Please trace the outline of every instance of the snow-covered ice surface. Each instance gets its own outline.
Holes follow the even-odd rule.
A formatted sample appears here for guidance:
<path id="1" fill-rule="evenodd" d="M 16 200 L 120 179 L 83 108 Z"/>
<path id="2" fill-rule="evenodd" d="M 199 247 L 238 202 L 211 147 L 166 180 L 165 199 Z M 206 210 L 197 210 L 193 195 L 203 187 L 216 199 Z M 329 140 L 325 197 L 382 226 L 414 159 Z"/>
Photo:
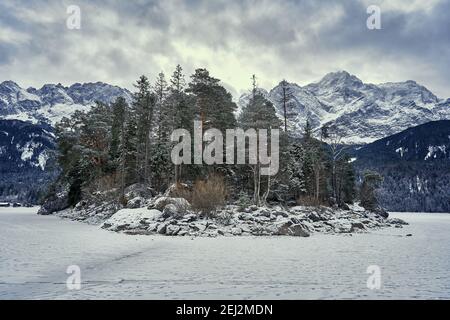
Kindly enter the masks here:
<path id="1" fill-rule="evenodd" d="M 36 216 L 37 208 L 0 208 L 0 299 L 196 299 L 394 299 L 425 299 L 450 298 L 450 214 L 391 214 L 410 222 L 402 229 L 389 228 L 367 234 L 341 235 L 327 235 L 315 234 L 308 238 L 286 237 L 236 237 L 198 238 L 151 236 L 133 236 L 106 231 L 93 226 L 49 216 Z M 68 265 L 78 265 L 81 269 L 81 290 L 68 291 L 66 287 Z M 382 287 L 378 290 L 369 290 L 366 285 L 369 276 L 366 272 L 368 265 L 377 265 L 381 267 Z"/>

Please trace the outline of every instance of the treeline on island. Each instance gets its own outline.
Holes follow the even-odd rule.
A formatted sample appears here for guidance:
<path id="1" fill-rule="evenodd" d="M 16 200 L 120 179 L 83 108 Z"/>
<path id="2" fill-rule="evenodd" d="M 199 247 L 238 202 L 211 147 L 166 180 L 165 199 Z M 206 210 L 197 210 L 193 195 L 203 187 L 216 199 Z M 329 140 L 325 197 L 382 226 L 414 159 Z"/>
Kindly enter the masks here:
<path id="1" fill-rule="evenodd" d="M 99 102 L 88 113 L 77 112 L 69 118 L 64 118 L 56 127 L 61 175 L 49 192 L 50 196 L 59 190 L 67 189 L 69 205 L 73 206 L 88 196 L 106 194 L 115 199 L 119 205 L 127 205 L 126 187 L 135 184 L 145 185 L 156 193 L 161 193 L 169 188 L 179 196 L 188 200 L 197 211 L 207 215 L 214 214 L 215 210 L 226 203 L 237 203 L 241 206 L 257 205 L 262 206 L 275 202 L 286 205 L 324 205 L 344 208 L 358 199 L 367 210 L 382 210 L 377 203 L 375 190 L 381 181 L 381 177 L 375 172 L 365 172 L 363 181 L 356 182 L 354 169 L 338 132 L 332 127 L 321 127 L 320 138 L 315 138 L 308 121 L 300 138 L 298 132 L 289 132 L 286 123 L 286 106 L 291 94 L 286 85 L 280 103 L 284 109 L 284 119 L 280 120 L 273 104 L 261 94 L 254 76 L 249 100 L 236 117 L 237 105 L 233 102 L 232 95 L 205 69 L 197 69 L 187 82 L 181 67 L 177 66 L 169 80 L 161 72 L 152 85 L 145 75 L 137 80 L 132 102 L 120 97 L 109 106 Z M 222 132 L 232 128 L 253 129 L 280 129 L 279 168 L 277 175 L 261 175 L 262 165 L 258 160 L 256 164 L 172 164 L 171 151 L 178 141 L 171 141 L 171 134 L 176 129 L 184 129 L 194 135 L 194 121 L 199 121 L 204 131 L 210 128 L 215 128 Z M 270 141 L 270 132 L 268 141 L 258 141 L 259 145 Z"/>

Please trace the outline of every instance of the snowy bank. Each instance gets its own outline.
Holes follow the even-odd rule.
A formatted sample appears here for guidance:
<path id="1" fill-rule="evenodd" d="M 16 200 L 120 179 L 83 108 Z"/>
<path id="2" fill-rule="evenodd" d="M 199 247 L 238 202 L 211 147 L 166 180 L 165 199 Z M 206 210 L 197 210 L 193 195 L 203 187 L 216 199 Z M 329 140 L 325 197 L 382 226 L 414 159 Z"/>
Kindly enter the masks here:
<path id="1" fill-rule="evenodd" d="M 101 225 L 102 228 L 113 231 L 120 231 L 129 234 L 158 234 L 172 236 L 197 236 L 206 237 L 229 236 L 287 236 L 308 237 L 314 233 L 326 233 L 330 234 L 343 233 L 357 233 L 366 232 L 370 230 L 393 226 L 400 228 L 407 223 L 399 219 L 386 219 L 372 212 L 366 211 L 354 205 L 350 210 L 333 209 L 326 207 L 308 207 L 298 206 L 286 209 L 278 206 L 271 208 L 259 208 L 254 206 L 241 210 L 236 206 L 230 205 L 219 211 L 214 218 L 206 219 L 197 214 L 187 211 L 181 215 L 179 210 L 167 210 L 168 206 L 175 208 L 176 201 L 164 199 L 167 204 L 163 210 L 143 208 L 131 209 L 124 209 L 119 211 Z M 156 201 L 159 207 L 160 202 Z"/>
<path id="2" fill-rule="evenodd" d="M 388 219 L 388 215 L 384 211 L 376 212 L 368 211 L 357 205 L 352 205 L 345 210 L 339 208 L 298 206 L 292 207 L 284 207 L 277 205 L 266 207 L 228 205 L 212 214 L 206 215 L 194 211 L 190 203 L 184 198 L 172 196 L 168 193 L 164 195 L 155 195 L 154 191 L 148 188 L 137 185 L 126 188 L 126 196 L 128 200 L 125 206 L 118 203 L 115 197 L 109 197 L 105 194 L 80 201 L 75 207 L 53 212 L 57 216 L 96 225 L 111 231 L 147 235 L 156 234 L 172 236 L 198 236 L 205 237 L 228 236 L 285 236 L 308 237 L 314 233 L 325 233 L 330 234 L 345 233 L 349 234 L 367 232 L 371 230 L 393 226 L 400 228 L 406 223 L 399 219 Z M 57 197 L 55 204 L 47 203 L 46 210 L 40 209 L 39 214 L 47 214 L 53 211 L 62 201 Z"/>

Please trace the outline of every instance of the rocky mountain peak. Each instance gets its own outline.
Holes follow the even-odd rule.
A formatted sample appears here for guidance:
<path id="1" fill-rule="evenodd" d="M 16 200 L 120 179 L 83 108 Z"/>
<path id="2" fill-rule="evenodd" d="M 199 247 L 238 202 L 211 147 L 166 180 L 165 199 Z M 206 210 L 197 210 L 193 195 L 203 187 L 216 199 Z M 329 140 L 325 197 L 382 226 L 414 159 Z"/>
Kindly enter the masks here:
<path id="1" fill-rule="evenodd" d="M 20 88 L 16 82 L 8 80 L 1 83 L 0 84 L 0 93 L 11 93 L 16 92 L 20 90 Z"/>
<path id="2" fill-rule="evenodd" d="M 450 107 L 449 103 L 439 99 L 425 87 L 412 80 L 396 83 L 388 83 L 377 85 L 364 83 L 358 78 L 345 71 L 330 72 L 319 81 L 302 87 L 294 83 L 287 83 L 291 94 L 289 99 L 288 126 L 293 133 L 300 135 L 307 119 L 317 129 L 324 124 L 334 125 L 343 135 L 343 141 L 350 143 L 367 143 L 397 133 L 410 127 L 431 121 L 450 119 Z M 282 84 L 278 83 L 266 96 L 276 107 L 282 118 Z M 239 102 L 241 109 L 248 100 L 244 95 Z"/>

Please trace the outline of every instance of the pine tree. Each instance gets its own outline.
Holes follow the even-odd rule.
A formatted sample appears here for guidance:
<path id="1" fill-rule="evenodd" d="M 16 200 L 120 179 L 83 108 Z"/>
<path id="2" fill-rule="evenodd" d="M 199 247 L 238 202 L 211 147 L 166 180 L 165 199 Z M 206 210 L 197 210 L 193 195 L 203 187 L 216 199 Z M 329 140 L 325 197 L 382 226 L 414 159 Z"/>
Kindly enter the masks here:
<path id="1" fill-rule="evenodd" d="M 141 76 L 139 80 L 136 82 L 135 86 L 137 90 L 134 94 L 134 101 L 133 101 L 131 113 L 129 121 L 135 121 L 136 125 L 136 148 L 135 152 L 136 156 L 136 173 L 138 181 L 151 184 L 149 169 L 149 155 L 151 142 L 151 138 L 153 134 L 152 129 L 152 124 L 155 107 L 155 96 L 150 91 L 150 84 L 146 76 Z M 140 151 L 144 149 L 144 153 Z"/>
<path id="2" fill-rule="evenodd" d="M 124 201 L 124 194 L 123 194 L 125 186 L 137 182 L 139 173 L 137 171 L 138 167 L 136 163 L 139 158 L 138 153 L 143 151 L 138 149 L 138 120 L 136 112 L 135 114 L 133 108 L 125 108 L 125 116 L 124 127 L 121 133 L 120 146 L 119 144 L 120 177 L 121 180 L 120 185 L 120 199 Z"/>
<path id="3" fill-rule="evenodd" d="M 376 189 L 380 187 L 381 182 L 383 181 L 383 178 L 378 172 L 368 170 L 364 172 L 363 178 L 363 182 L 360 190 L 360 194 L 361 206 L 368 210 L 375 211 L 379 208 L 379 203 L 375 193 Z"/>
<path id="4" fill-rule="evenodd" d="M 270 153 L 270 141 L 259 141 L 259 133 L 260 129 L 279 129 L 281 122 L 276 115 L 276 111 L 272 103 L 261 95 L 257 89 L 256 78 L 253 74 L 252 81 L 252 96 L 248 104 L 243 109 L 238 120 L 239 126 L 245 129 L 243 130 L 252 128 L 256 129 L 258 144 L 264 143 L 268 144 L 267 149 Z M 253 175 L 254 193 L 253 199 L 255 204 L 258 206 L 265 203 L 269 193 L 272 181 L 270 176 L 265 177 L 267 181 L 265 193 L 261 197 L 261 164 L 258 158 L 257 164 L 252 166 Z"/>
<path id="5" fill-rule="evenodd" d="M 115 162 L 119 156 L 119 146 L 121 141 L 122 132 L 124 129 L 125 116 L 126 102 L 123 97 L 119 97 L 113 102 L 111 107 L 112 109 L 113 119 L 111 129 L 111 140 L 109 150 L 109 156 L 111 161 Z"/>
<path id="6" fill-rule="evenodd" d="M 345 203 L 353 203 L 356 196 L 355 183 L 355 172 L 352 165 L 351 160 L 348 154 L 343 154 L 345 155 L 336 162 L 336 186 L 337 204 L 341 206 Z"/>
<path id="7" fill-rule="evenodd" d="M 77 112 L 69 119 L 65 117 L 57 127 L 57 139 L 61 154 L 59 160 L 62 170 L 61 178 L 69 183 L 69 192 L 70 204 L 75 205 L 81 198 L 83 188 L 94 187 L 91 185 L 108 172 L 109 168 L 109 147 L 111 139 L 110 132 L 112 121 L 108 107 L 101 103 L 97 103 L 88 113 Z"/>
<path id="8" fill-rule="evenodd" d="M 180 129 L 184 129 L 192 131 L 193 123 L 195 116 L 194 100 L 184 92 L 186 83 L 181 65 L 177 65 L 170 80 L 170 93 L 167 99 L 170 109 L 171 121 L 171 130 Z M 174 165 L 174 182 L 179 182 L 182 174 L 182 165 Z"/>
<path id="9" fill-rule="evenodd" d="M 284 80 L 280 83 L 282 92 L 281 101 L 283 107 L 284 127 L 284 131 L 287 132 L 287 126 L 288 106 L 290 101 L 293 97 L 293 93 L 289 86 L 289 83 L 285 80 Z"/>
<path id="10" fill-rule="evenodd" d="M 287 183 L 289 184 L 290 188 L 294 193 L 295 199 L 297 199 L 300 195 L 302 193 L 306 191 L 305 186 L 305 176 L 303 172 L 303 166 L 304 162 L 305 152 L 302 146 L 303 145 L 295 144 L 289 149 L 289 161 L 287 165 L 287 169 L 288 175 Z"/>
<path id="11" fill-rule="evenodd" d="M 127 112 L 128 106 L 126 100 L 122 97 L 118 97 L 112 105 L 113 117 L 111 132 L 111 140 L 109 153 L 115 169 L 119 174 L 119 201 L 123 203 L 124 201 L 124 191 L 127 180 L 126 178 L 127 172 L 126 170 L 130 170 L 131 168 L 127 166 L 127 161 L 130 161 L 130 156 L 127 157 L 128 150 L 133 144 L 133 139 L 131 136 L 127 136 L 127 129 L 131 128 L 127 126 Z"/>
<path id="12" fill-rule="evenodd" d="M 79 149 L 81 153 L 80 165 L 85 176 L 83 180 L 87 183 L 102 175 L 108 167 L 108 153 L 110 138 L 110 131 L 112 120 L 111 114 L 109 111 L 109 107 L 101 103 L 97 103 L 85 116 L 80 126 Z"/>
<path id="13" fill-rule="evenodd" d="M 177 65 L 175 70 L 170 80 L 171 84 L 170 89 L 172 93 L 182 93 L 184 90 L 186 85 L 185 76 L 184 76 L 182 67 L 179 65 Z"/>
<path id="14" fill-rule="evenodd" d="M 221 80 L 211 77 L 207 69 L 197 69 L 191 77 L 192 80 L 189 84 L 187 91 L 195 96 L 197 109 L 197 114 L 198 114 L 204 130 L 211 128 L 216 128 L 223 131 L 230 128 L 234 128 L 236 124 L 236 120 L 234 116 L 234 111 L 238 108 L 232 100 L 231 94 L 219 84 Z"/>
<path id="15" fill-rule="evenodd" d="M 304 132 L 303 136 L 305 140 L 309 142 L 312 138 L 312 128 L 311 124 L 309 120 L 307 120 L 304 128 Z"/>
<path id="16" fill-rule="evenodd" d="M 171 122 L 170 110 L 170 106 L 166 103 L 166 99 L 170 89 L 166 80 L 163 72 L 160 72 L 156 80 L 154 87 L 154 91 L 156 98 L 156 115 L 158 131 L 157 133 L 158 141 L 161 142 L 161 140 L 167 140 L 167 135 L 169 134 Z"/>
<path id="17" fill-rule="evenodd" d="M 312 128 L 308 119 L 304 129 L 303 138 L 301 143 L 304 150 L 303 171 L 305 178 L 306 200 L 312 204 L 318 205 L 323 203 L 326 198 L 328 198 L 327 177 L 327 164 L 328 158 L 325 151 L 326 151 L 324 144 L 312 137 Z"/>

